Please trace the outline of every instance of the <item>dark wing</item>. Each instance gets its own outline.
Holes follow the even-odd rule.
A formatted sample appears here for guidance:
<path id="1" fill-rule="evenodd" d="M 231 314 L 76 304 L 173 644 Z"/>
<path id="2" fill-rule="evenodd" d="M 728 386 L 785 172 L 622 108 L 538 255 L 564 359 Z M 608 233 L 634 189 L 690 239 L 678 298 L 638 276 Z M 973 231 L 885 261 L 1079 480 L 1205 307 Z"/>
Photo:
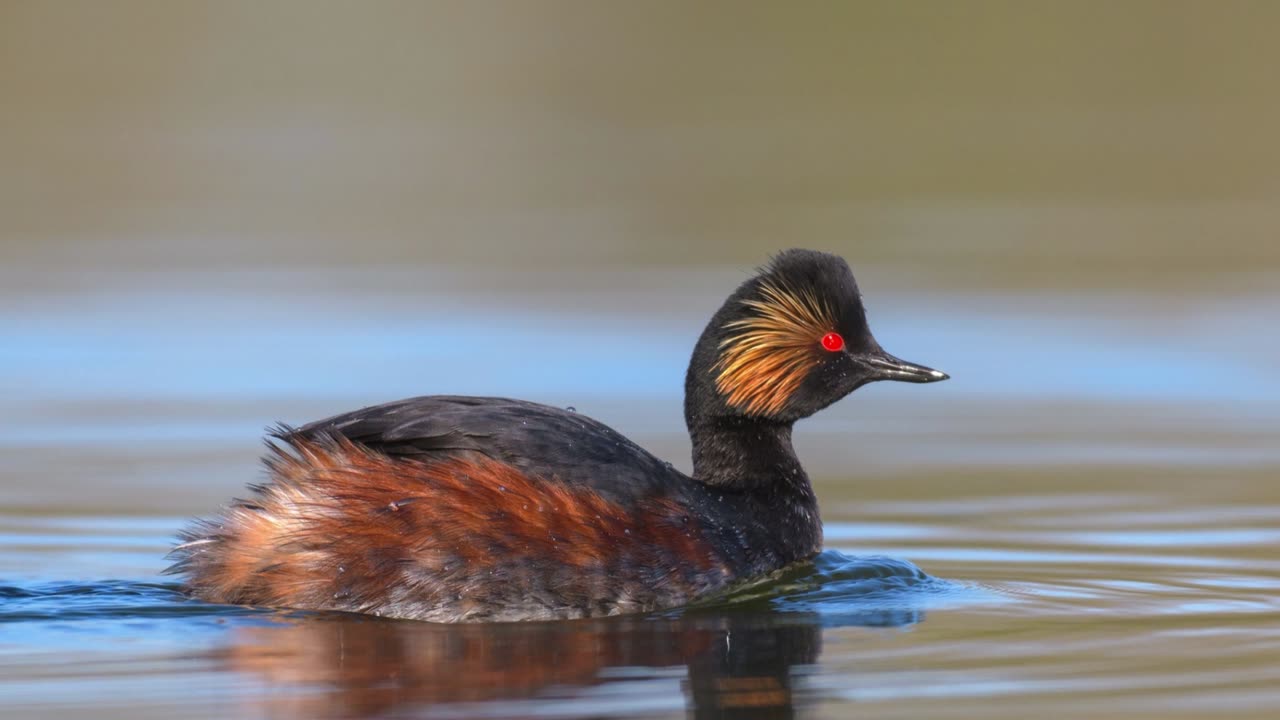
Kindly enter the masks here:
<path id="1" fill-rule="evenodd" d="M 477 453 L 507 463 L 528 474 L 593 489 L 611 501 L 629 504 L 634 499 L 666 494 L 689 482 L 686 476 L 604 424 L 577 413 L 535 403 L 499 398 L 456 396 L 425 396 L 374 406 L 322 420 L 283 434 L 312 438 L 336 434 L 387 455 L 428 460 L 435 456 Z"/>

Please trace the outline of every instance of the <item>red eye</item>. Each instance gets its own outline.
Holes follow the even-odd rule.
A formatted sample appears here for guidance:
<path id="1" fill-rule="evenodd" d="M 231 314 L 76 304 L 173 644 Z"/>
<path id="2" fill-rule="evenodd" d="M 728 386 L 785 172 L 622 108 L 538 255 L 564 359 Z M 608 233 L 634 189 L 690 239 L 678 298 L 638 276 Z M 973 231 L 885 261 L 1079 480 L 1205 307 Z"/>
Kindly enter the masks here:
<path id="1" fill-rule="evenodd" d="M 842 350 L 845 346 L 844 340 L 840 334 L 833 332 L 825 334 L 821 339 L 821 344 L 826 351 L 834 352 Z"/>

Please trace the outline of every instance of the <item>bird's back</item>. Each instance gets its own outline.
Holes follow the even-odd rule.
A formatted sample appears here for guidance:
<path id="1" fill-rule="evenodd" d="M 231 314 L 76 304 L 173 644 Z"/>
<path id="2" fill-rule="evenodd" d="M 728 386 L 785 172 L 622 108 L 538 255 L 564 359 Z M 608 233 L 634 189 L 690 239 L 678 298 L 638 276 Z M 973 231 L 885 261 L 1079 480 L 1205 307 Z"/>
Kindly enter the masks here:
<path id="1" fill-rule="evenodd" d="M 692 480 L 607 425 L 577 412 L 536 403 L 504 398 L 464 396 L 423 396 L 366 408 L 320 420 L 282 434 L 290 437 L 314 440 L 337 435 L 390 457 L 430 460 L 447 456 L 486 457 L 512 466 L 529 475 L 573 487 L 593 490 L 610 500 L 628 506 L 637 500 L 678 491 Z"/>
<path id="2" fill-rule="evenodd" d="M 184 536 L 175 570 L 187 573 L 194 594 L 209 601 L 360 612 L 437 621 L 534 619 L 597 616 L 676 606 L 725 586 L 735 575 L 699 510 L 701 486 L 603 424 L 576 413 L 527 402 L 495 398 L 431 396 L 375 406 L 277 433 L 267 460 L 269 478 L 250 499 L 234 501 L 217 520 L 195 524 Z"/>

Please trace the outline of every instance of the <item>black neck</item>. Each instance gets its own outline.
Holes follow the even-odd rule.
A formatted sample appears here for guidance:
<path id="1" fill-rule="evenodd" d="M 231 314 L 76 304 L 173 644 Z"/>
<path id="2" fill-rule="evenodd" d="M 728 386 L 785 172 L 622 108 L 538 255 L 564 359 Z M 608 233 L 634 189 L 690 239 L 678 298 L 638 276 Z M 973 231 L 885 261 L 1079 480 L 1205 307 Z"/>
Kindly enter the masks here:
<path id="1" fill-rule="evenodd" d="M 690 420 L 689 427 L 693 449 L 694 478 L 705 484 L 726 489 L 745 490 L 761 489 L 780 483 L 808 486 L 808 481 L 791 444 L 792 424 L 738 417 L 718 417 Z"/>
<path id="2" fill-rule="evenodd" d="M 690 418 L 689 427 L 693 446 L 694 478 L 713 492 L 719 491 L 742 509 L 747 526 L 739 530 L 755 537 L 753 542 L 766 569 L 809 557 L 821 549 L 822 531 L 816 497 L 791 444 L 791 424 L 740 417 Z"/>

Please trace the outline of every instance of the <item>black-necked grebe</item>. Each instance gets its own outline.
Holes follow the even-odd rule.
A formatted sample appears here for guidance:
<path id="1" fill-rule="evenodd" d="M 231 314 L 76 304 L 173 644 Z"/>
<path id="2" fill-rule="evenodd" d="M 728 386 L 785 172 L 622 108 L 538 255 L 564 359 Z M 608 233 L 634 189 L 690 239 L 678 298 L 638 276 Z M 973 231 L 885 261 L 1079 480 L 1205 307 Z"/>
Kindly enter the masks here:
<path id="1" fill-rule="evenodd" d="M 217 519 L 199 522 L 184 533 L 172 571 L 185 573 L 191 594 L 207 601 L 290 608 L 346 611 L 441 622 L 526 620 L 602 616 L 675 607 L 813 556 L 821 549 L 822 532 L 815 495 L 791 444 L 792 425 L 869 382 L 887 379 L 921 383 L 945 380 L 947 374 L 891 357 L 873 339 L 853 275 L 841 257 L 812 251 L 789 249 L 740 286 L 713 316 L 695 347 L 686 377 L 685 416 L 693 447 L 693 475 L 685 475 L 608 427 L 577 413 L 519 400 L 433 395 L 375 406 L 273 434 L 267 480 L 248 500 L 235 500 Z"/>

